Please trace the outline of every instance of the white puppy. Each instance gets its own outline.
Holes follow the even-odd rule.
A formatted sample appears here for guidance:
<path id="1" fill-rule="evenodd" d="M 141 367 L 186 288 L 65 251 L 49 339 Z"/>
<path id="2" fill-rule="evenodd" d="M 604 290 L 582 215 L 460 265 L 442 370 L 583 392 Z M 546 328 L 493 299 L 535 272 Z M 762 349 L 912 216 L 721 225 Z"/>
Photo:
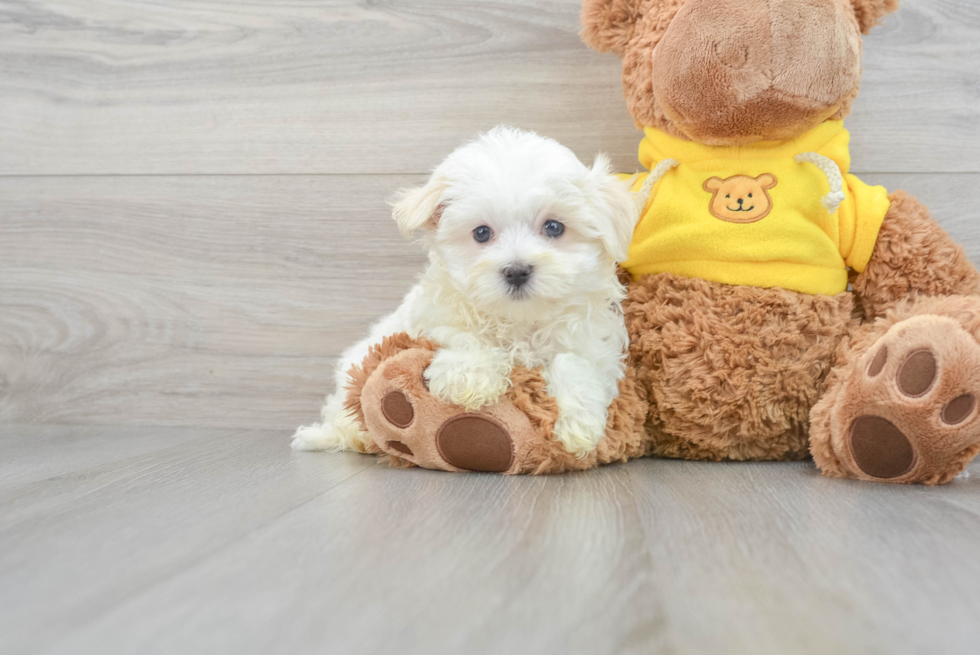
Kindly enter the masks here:
<path id="1" fill-rule="evenodd" d="M 421 231 L 429 253 L 429 267 L 398 309 L 371 328 L 369 336 L 342 354 L 336 370 L 336 388 L 322 409 L 322 423 L 298 428 L 291 445 L 298 450 L 364 450 L 370 439 L 343 410 L 348 369 L 362 361 L 370 348 L 385 336 L 402 331 L 431 338 L 442 346 L 423 375 L 433 396 L 473 411 L 493 403 L 507 390 L 512 366 L 540 367 L 560 412 L 554 432 L 569 452 L 582 456 L 594 449 L 604 433 L 608 406 L 618 394 L 628 340 L 620 305 L 625 293 L 616 276 L 616 263 L 625 259 L 638 213 L 627 183 L 612 175 L 607 158 L 599 156 L 590 170 L 557 141 L 512 128 L 498 127 L 457 149 L 437 167 L 425 186 L 402 192 L 392 214 L 404 236 Z"/>

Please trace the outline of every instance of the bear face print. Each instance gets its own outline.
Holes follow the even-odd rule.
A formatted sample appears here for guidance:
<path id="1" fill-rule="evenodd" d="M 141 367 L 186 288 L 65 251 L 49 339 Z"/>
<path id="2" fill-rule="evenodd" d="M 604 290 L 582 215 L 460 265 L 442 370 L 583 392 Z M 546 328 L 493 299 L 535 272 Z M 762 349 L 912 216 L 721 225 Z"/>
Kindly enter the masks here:
<path id="1" fill-rule="evenodd" d="M 755 178 L 743 175 L 737 175 L 724 179 L 713 177 L 705 181 L 703 186 L 704 190 L 713 194 L 709 206 L 712 215 L 721 220 L 734 223 L 753 223 L 766 217 L 772 211 L 772 201 L 768 191 L 779 183 L 774 175 L 766 173 Z"/>

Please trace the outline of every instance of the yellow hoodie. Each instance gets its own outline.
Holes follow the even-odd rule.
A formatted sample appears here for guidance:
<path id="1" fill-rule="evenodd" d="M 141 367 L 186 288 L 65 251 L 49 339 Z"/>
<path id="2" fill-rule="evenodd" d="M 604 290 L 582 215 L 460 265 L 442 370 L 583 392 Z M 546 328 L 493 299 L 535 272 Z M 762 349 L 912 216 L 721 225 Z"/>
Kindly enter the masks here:
<path id="1" fill-rule="evenodd" d="M 797 138 L 782 142 L 766 142 L 740 147 L 716 147 L 685 141 L 648 127 L 638 153 L 642 164 L 652 171 L 661 161 L 666 172 L 653 186 L 632 240 L 627 261 L 623 265 L 634 278 L 648 274 L 669 273 L 735 285 L 780 287 L 804 293 L 832 295 L 847 290 L 848 267 L 861 273 L 870 259 L 880 227 L 890 204 L 884 187 L 870 187 L 850 173 L 849 135 L 841 121 L 827 121 Z M 836 201 L 830 201 L 838 167 L 843 179 Z M 640 175 L 634 190 L 641 190 L 649 173 Z"/>

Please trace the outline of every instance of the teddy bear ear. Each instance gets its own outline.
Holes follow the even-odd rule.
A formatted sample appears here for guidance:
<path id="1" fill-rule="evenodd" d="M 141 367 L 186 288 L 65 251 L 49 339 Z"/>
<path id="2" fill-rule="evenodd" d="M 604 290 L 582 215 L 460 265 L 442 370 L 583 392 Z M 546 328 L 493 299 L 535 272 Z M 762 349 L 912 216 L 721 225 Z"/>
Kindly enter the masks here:
<path id="1" fill-rule="evenodd" d="M 651 6 L 658 4 L 663 0 L 600 0 L 584 0 L 581 15 L 582 28 L 580 35 L 584 43 L 591 48 L 601 52 L 611 51 L 621 57 L 624 55 L 628 42 L 632 39 L 636 25 Z"/>
<path id="2" fill-rule="evenodd" d="M 703 184 L 703 190 L 710 192 L 716 192 L 721 189 L 722 185 L 724 184 L 724 180 L 718 177 L 713 177 L 706 180 Z"/>
<path id="3" fill-rule="evenodd" d="M 868 34 L 872 28 L 878 24 L 881 18 L 897 9 L 899 5 L 900 0 L 851 0 L 852 5 L 862 33 Z"/>
<path id="4" fill-rule="evenodd" d="M 775 176 L 771 174 L 766 173 L 757 177 L 756 179 L 759 184 L 762 188 L 767 190 L 773 188 L 777 185 L 777 180 Z"/>

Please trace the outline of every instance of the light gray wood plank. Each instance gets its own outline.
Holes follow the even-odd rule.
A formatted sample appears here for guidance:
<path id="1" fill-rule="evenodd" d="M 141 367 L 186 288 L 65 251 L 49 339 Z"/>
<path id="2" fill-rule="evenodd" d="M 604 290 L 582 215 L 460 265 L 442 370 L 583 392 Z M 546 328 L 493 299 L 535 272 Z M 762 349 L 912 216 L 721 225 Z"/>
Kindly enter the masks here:
<path id="1" fill-rule="evenodd" d="M 735 653 L 973 653 L 980 634 L 980 563 L 975 556 L 980 529 L 980 463 L 972 464 L 969 475 L 941 488 L 904 487 L 824 479 L 810 463 L 725 464 L 640 460 L 583 474 L 533 478 L 391 469 L 364 455 L 291 453 L 281 432 L 156 429 L 163 449 L 120 459 L 109 441 L 91 446 L 106 462 L 0 492 L 0 652 L 65 653 L 205 653 L 323 652 L 476 653 L 716 652 Z M 38 444 L 38 458 L 53 457 L 90 428 L 52 426 Z M 123 441 L 131 428 L 105 428 L 107 435 Z M 0 477 L 12 466 L 0 456 Z"/>
<path id="2" fill-rule="evenodd" d="M 900 10 L 887 17 L 865 39 L 861 92 L 846 123 L 852 135 L 853 168 L 855 172 L 978 172 L 980 139 L 980 68 L 973 64 L 980 59 L 980 4 L 972 0 L 901 0 Z M 919 122 L 929 127 L 916 127 Z"/>
<path id="3" fill-rule="evenodd" d="M 347 0 L 244 3 L 222 0 L 167 2 L 98 0 L 0 1 L 0 174 L 267 173 L 423 173 L 465 138 L 500 122 L 538 130 L 570 145 L 584 159 L 607 149 L 620 169 L 634 170 L 639 137 L 624 106 L 617 57 L 592 53 L 578 39 L 580 0 L 429 1 L 358 3 Z M 902 9 L 866 39 L 863 88 L 849 124 L 854 134 L 855 171 L 980 172 L 980 70 L 980 9 L 974 0 L 904 0 Z"/>
<path id="4" fill-rule="evenodd" d="M 378 463 L 375 458 L 351 454 L 295 456 L 289 448 L 286 433 L 232 430 L 156 428 L 155 433 L 162 446 L 159 450 L 118 458 L 121 448 L 109 440 L 88 445 L 105 461 L 83 468 L 68 467 L 51 477 L 0 491 L 0 648 L 0 652 L 38 652 L 146 588 L 180 572 Z M 57 438 L 38 443 L 38 457 L 57 459 L 62 445 Z M 115 442 L 125 441 L 133 432 L 128 428 L 104 428 Z M 78 428 L 60 428 L 61 442 L 70 447 Z M 12 465 L 0 456 L 0 473 Z"/>
<path id="5" fill-rule="evenodd" d="M 161 440 L 161 429 L 151 427 L 122 429 L 103 426 L 88 426 L 73 428 L 54 425 L 0 425 L 0 493 L 29 483 L 72 474 L 114 461 L 134 458 L 179 444 L 181 439 L 190 440 L 195 438 L 194 431 L 170 432 Z"/>
<path id="6" fill-rule="evenodd" d="M 722 464 L 653 460 L 632 461 L 629 470 L 646 530 L 659 592 L 670 600 L 665 603 L 672 642 L 679 652 L 774 653 L 975 653 L 980 634 L 980 560 L 976 557 L 980 534 L 980 511 L 963 507 L 962 498 L 980 498 L 980 463 L 971 465 L 972 475 L 940 488 L 871 484 L 822 478 L 812 464 Z"/>
<path id="7" fill-rule="evenodd" d="M 384 201 L 397 187 L 417 180 L 403 177 L 284 177 L 172 177 L 0 179 L 0 340 L 0 422 L 45 423 L 88 422 L 283 428 L 316 419 L 320 402 L 331 385 L 334 357 L 363 335 L 370 323 L 395 308 L 425 263 L 423 250 L 399 237 Z"/>
<path id="8" fill-rule="evenodd" d="M 315 420 L 322 397 L 332 389 L 331 367 L 338 353 L 363 335 L 370 323 L 395 307 L 424 266 L 424 252 L 398 235 L 383 201 L 398 187 L 422 179 L 412 176 L 285 176 L 132 177 L 0 179 L 0 354 L 0 423 L 110 423 L 287 429 Z M 864 179 L 917 193 L 975 262 L 980 262 L 980 233 L 973 218 L 980 203 L 980 175 L 873 175 Z"/>
<path id="9" fill-rule="evenodd" d="M 666 633 L 656 580 L 652 576 L 624 467 L 553 478 L 514 478 L 373 467 L 215 554 L 121 602 L 76 631 L 67 632 L 50 652 L 234 653 L 514 653 L 664 653 Z"/>
<path id="10" fill-rule="evenodd" d="M 291 453 L 287 436 L 294 425 L 314 419 L 336 354 L 400 299 L 425 259 L 395 233 L 382 200 L 399 186 L 414 182 L 465 137 L 504 121 L 558 137 L 586 160 L 607 149 L 621 170 L 634 170 L 638 137 L 622 103 L 617 59 L 590 53 L 576 38 L 579 0 L 476 2 L 153 2 L 0 0 L 0 177 L 0 195 L 0 652 L 698 652 L 975 652 L 980 611 L 980 467 L 943 489 L 902 488 L 823 480 L 809 464 L 714 465 L 646 460 L 590 473 L 533 480 L 386 469 L 369 456 Z M 852 119 L 854 170 L 870 181 L 917 194 L 979 263 L 980 235 L 974 221 L 980 190 L 980 6 L 971 0 L 904 0 L 902 9 L 866 40 L 864 86 Z M 290 174 L 285 176 L 137 177 L 162 173 Z M 125 427 L 10 425 L 14 423 L 123 423 Z M 211 425 L 225 430 L 136 426 Z"/>

